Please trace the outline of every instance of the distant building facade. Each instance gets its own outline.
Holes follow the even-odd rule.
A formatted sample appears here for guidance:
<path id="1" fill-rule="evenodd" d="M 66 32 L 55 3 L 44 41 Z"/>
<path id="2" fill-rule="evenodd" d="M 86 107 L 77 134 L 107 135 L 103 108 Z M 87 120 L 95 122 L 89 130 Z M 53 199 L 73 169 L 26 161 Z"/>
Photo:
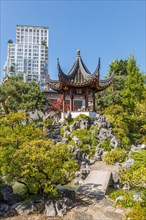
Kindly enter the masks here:
<path id="1" fill-rule="evenodd" d="M 24 81 L 25 81 L 32 82 L 30 81 L 40 82 L 40 86 L 42 90 L 46 88 L 46 77 L 48 77 L 48 41 L 49 31 L 47 27 L 34 26 L 22 25 L 17 25 L 16 28 L 16 43 L 15 43 L 11 40 L 8 41 L 8 50 L 6 62 L 4 66 L 4 77 L 9 76 L 23 76 Z"/>

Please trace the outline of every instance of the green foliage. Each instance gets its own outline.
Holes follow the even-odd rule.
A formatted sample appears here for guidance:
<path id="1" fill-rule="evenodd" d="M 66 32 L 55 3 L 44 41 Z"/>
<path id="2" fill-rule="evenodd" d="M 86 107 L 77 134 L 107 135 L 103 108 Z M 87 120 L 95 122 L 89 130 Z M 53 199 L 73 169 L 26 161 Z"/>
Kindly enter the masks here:
<path id="1" fill-rule="evenodd" d="M 115 191 L 110 194 L 109 193 L 109 197 L 113 200 L 116 200 L 117 197 L 121 196 L 124 198 L 121 200 L 117 200 L 116 205 L 119 205 L 123 207 L 132 207 L 137 203 L 133 200 L 133 196 L 130 192 L 122 190 L 118 190 L 116 191 Z"/>
<path id="2" fill-rule="evenodd" d="M 80 120 L 85 119 L 89 121 L 92 119 L 88 116 L 84 114 L 81 114 L 79 115 L 76 117 L 75 117 L 73 121 L 76 121 Z"/>
<path id="3" fill-rule="evenodd" d="M 111 151 L 106 153 L 105 153 L 104 157 L 104 161 L 108 164 L 113 164 L 117 162 L 123 162 L 126 158 L 127 153 L 126 152 L 124 149 L 116 148 Z"/>
<path id="4" fill-rule="evenodd" d="M 137 102 L 142 100 L 140 99 L 143 99 L 144 81 L 144 77 L 142 73 L 141 73 L 136 65 L 136 62 L 133 56 L 130 56 L 129 61 L 128 59 L 128 64 L 126 70 L 127 68 L 127 76 L 125 81 L 123 90 L 122 91 L 122 103 L 125 108 L 128 112 L 128 113 L 132 113 L 135 111 L 136 103 Z"/>
<path id="5" fill-rule="evenodd" d="M 18 148 L 21 144 L 27 141 L 29 142 L 31 140 L 41 138 L 44 136 L 43 131 L 38 128 L 36 128 L 32 127 L 30 123 L 27 123 L 26 125 L 25 119 L 26 121 L 26 117 L 25 113 L 19 112 L 17 113 L 11 113 L 0 119 L 0 148 L 4 148 L 3 147 L 7 148 L 7 150 L 10 150 Z"/>
<path id="6" fill-rule="evenodd" d="M 89 144 L 90 142 L 90 131 L 89 130 L 81 129 L 77 129 L 79 130 L 74 130 L 72 133 L 72 135 L 77 137 L 77 139 L 78 137 L 80 141 L 84 144 Z"/>
<path id="7" fill-rule="evenodd" d="M 3 160 L 2 166 L 1 168 L 3 175 L 6 175 L 8 181 L 14 181 L 12 180 L 24 182 L 27 186 L 29 190 L 29 193 L 42 193 L 46 192 L 55 193 L 57 184 L 65 184 L 69 182 L 73 179 L 75 171 L 78 169 L 77 164 L 72 155 L 69 148 L 64 145 L 55 145 L 49 140 L 40 140 L 34 141 L 30 141 L 29 143 L 25 143 L 19 147 L 16 151 L 11 153 L 9 162 L 6 157 Z M 1 150 L 0 152 L 2 154 L 3 154 Z"/>
<path id="8" fill-rule="evenodd" d="M 110 121 L 113 127 L 113 130 L 121 146 L 122 146 L 126 149 L 130 149 L 130 144 L 135 144 L 146 143 L 146 126 L 145 128 L 146 120 L 146 76 L 140 70 L 137 66 L 134 56 L 130 56 L 128 60 L 119 60 L 121 61 L 116 60 L 111 63 L 110 68 L 110 73 L 114 71 L 114 81 L 110 88 L 102 92 L 97 94 L 97 107 L 98 111 L 104 113 L 105 115 Z M 129 138 L 130 142 L 125 144 L 125 138 Z"/>
<path id="9" fill-rule="evenodd" d="M 75 119 L 71 118 L 67 120 L 65 124 L 70 125 L 75 121 L 73 120 Z"/>
<path id="10" fill-rule="evenodd" d="M 146 151 L 144 150 L 143 150 L 139 152 L 132 153 L 131 156 L 135 161 L 133 165 L 129 168 L 131 169 L 125 169 L 123 170 L 119 173 L 122 181 L 124 183 L 129 183 L 130 186 L 135 188 L 144 189 L 145 189 L 146 181 Z"/>
<path id="11" fill-rule="evenodd" d="M 125 220 L 130 220 L 128 219 L 133 220 L 146 220 L 146 206 L 144 206 L 140 203 L 136 203 L 136 204 L 130 211 L 126 216 Z"/>
<path id="12" fill-rule="evenodd" d="M 121 143 L 124 149 L 128 151 L 131 149 L 130 143 L 130 139 L 126 136 L 122 138 Z"/>
<path id="13" fill-rule="evenodd" d="M 45 101 L 47 101 L 43 93 L 45 93 L 44 92 L 40 90 L 40 85 L 34 82 L 24 82 L 22 78 L 20 77 L 12 77 L 5 80 L 5 82 L 1 85 L 0 86 L 0 100 L 3 100 L 7 108 L 11 111 L 17 112 L 18 110 L 29 111 L 33 111 L 37 109 L 40 110 L 44 109 L 45 106 L 47 102 Z"/>
<path id="14" fill-rule="evenodd" d="M 110 151 L 112 148 L 112 146 L 110 144 L 110 140 L 106 140 L 102 143 L 101 147 L 106 151 Z"/>
<path id="15" fill-rule="evenodd" d="M 38 128 L 34 128 L 30 122 L 26 123 L 25 120 L 25 114 L 21 112 L 16 113 L 11 113 L 0 119 L 0 162 L 1 160 L 0 172 L 2 176 L 5 176 L 7 182 L 18 182 L 23 184 L 26 186 L 28 193 L 41 193 L 48 192 L 54 195 L 56 194 L 56 186 L 59 184 L 65 184 L 69 182 L 74 178 L 74 174 L 78 167 L 77 163 L 74 159 L 72 154 L 70 148 L 65 145 L 54 145 L 53 141 L 49 140 L 50 139 L 46 140 L 44 134 L 42 130 Z"/>
<path id="16" fill-rule="evenodd" d="M 26 197 L 27 191 L 25 185 L 17 182 L 16 182 L 12 185 L 13 191 L 14 193 L 20 195 L 24 198 Z"/>
<path id="17" fill-rule="evenodd" d="M 90 132 L 89 130 L 81 129 L 77 129 L 79 130 L 74 130 L 72 133 L 72 135 L 77 137 L 80 141 L 80 143 L 76 145 L 80 148 L 80 149 L 86 151 L 84 152 L 89 153 L 89 146 L 88 146 L 91 142 Z"/>
<path id="18" fill-rule="evenodd" d="M 115 134 L 119 142 L 121 142 L 122 139 L 126 137 L 127 137 L 129 131 L 128 128 L 126 121 L 125 122 L 126 113 L 124 113 L 124 111 L 123 107 L 117 104 L 109 106 L 106 110 L 105 108 L 105 115 L 109 120 L 111 123 L 113 127 L 114 134 Z"/>
<path id="19" fill-rule="evenodd" d="M 135 170 L 135 169 L 131 167 L 129 170 L 125 169 L 123 170 L 119 173 L 122 180 L 122 183 L 126 183 L 128 182 L 130 186 L 134 187 L 135 188 L 141 188 L 139 189 L 145 188 L 146 182 L 146 167 L 141 166 L 140 168 L 139 166 L 139 168 Z"/>
<path id="20" fill-rule="evenodd" d="M 121 97 L 121 92 L 124 86 L 124 83 L 126 79 L 127 71 L 126 69 L 128 60 L 122 60 L 118 61 L 117 59 L 113 61 L 110 66 L 110 71 L 109 69 L 110 74 L 108 75 L 111 75 L 111 73 L 114 73 L 114 80 L 112 85 L 106 90 L 97 94 L 97 108 L 98 112 L 104 112 L 105 109 L 112 105 L 118 104 L 116 105 L 121 105 L 122 102 Z"/>
<path id="21" fill-rule="evenodd" d="M 146 151 L 144 150 L 139 151 L 141 152 L 133 152 L 131 155 L 131 159 L 132 157 L 135 161 L 135 162 L 132 167 L 133 169 L 137 169 L 143 166 L 144 167 L 146 168 Z"/>
<path id="22" fill-rule="evenodd" d="M 63 137 L 65 131 L 64 131 L 63 127 L 60 127 L 60 133 Z"/>
<path id="23" fill-rule="evenodd" d="M 89 130 L 82 129 L 74 130 L 72 133 L 72 135 L 77 137 L 80 141 L 80 143 L 78 144 L 76 144 L 80 149 L 84 151 L 88 154 L 92 156 L 93 156 L 95 152 L 95 148 L 97 147 L 98 141 L 97 137 L 96 136 L 96 132 L 97 128 L 96 126 L 94 131 L 93 127 Z M 72 139 L 69 143 L 70 144 L 72 143 Z M 92 130 L 92 134 L 91 132 Z M 74 142 L 73 143 L 74 145 Z"/>

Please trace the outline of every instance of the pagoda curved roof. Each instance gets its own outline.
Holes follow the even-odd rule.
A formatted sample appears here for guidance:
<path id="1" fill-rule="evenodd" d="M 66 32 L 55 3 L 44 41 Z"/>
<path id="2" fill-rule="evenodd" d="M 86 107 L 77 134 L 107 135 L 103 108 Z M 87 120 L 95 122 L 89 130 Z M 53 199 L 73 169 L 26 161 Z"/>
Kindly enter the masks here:
<path id="1" fill-rule="evenodd" d="M 72 87 L 79 88 L 88 87 L 93 90 L 98 91 L 96 92 L 101 91 L 105 89 L 110 86 L 113 80 L 114 76 L 115 75 L 111 75 L 109 78 L 102 80 L 99 79 L 100 75 L 100 57 L 98 63 L 98 64 L 94 72 L 94 73 L 91 74 L 91 73 L 86 66 L 83 61 L 80 55 L 80 51 L 77 51 L 77 56 L 75 61 L 72 67 L 67 74 L 64 73 L 60 65 L 59 60 L 60 59 L 57 59 L 57 63 L 58 73 L 59 80 L 53 80 L 49 79 L 46 83 L 49 84 L 49 87 L 57 91 L 62 91 L 67 89 L 65 88 Z"/>
<path id="2" fill-rule="evenodd" d="M 98 76 L 99 75 L 100 65 L 100 60 L 99 58 L 99 62 L 97 67 L 93 74 L 91 74 L 91 73 L 86 66 L 83 61 L 80 55 L 80 51 L 77 51 L 77 56 L 75 61 L 72 67 L 68 73 L 66 74 L 62 71 L 59 61 L 59 59 L 57 60 L 58 62 L 57 61 L 58 72 L 58 76 L 60 76 L 64 78 L 66 79 L 64 80 L 69 80 L 74 79 L 74 78 L 77 73 L 77 72 L 79 68 L 81 72 L 85 79 L 90 79 L 94 77 L 96 75 Z"/>

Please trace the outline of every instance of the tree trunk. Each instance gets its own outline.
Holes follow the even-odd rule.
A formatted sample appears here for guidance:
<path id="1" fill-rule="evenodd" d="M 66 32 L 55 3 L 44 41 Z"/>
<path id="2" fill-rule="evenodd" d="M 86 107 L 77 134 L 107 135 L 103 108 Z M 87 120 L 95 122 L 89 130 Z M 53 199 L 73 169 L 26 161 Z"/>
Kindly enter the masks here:
<path id="1" fill-rule="evenodd" d="M 44 188 L 40 187 L 39 188 L 37 194 L 39 195 L 43 195 L 44 193 Z"/>
<path id="2" fill-rule="evenodd" d="M 2 103 L 3 111 L 4 109 L 5 114 L 9 114 L 9 111 L 7 106 L 6 105 L 4 100 L 0 100 L 0 103 Z"/>

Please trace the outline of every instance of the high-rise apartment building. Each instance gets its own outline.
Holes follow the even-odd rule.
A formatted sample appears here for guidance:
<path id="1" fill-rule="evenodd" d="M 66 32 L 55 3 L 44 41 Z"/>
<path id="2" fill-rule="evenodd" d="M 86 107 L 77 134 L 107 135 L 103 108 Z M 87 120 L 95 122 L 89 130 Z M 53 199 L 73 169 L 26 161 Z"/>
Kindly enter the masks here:
<path id="1" fill-rule="evenodd" d="M 4 76 L 23 76 L 25 82 L 26 81 L 31 81 L 40 82 L 41 89 L 45 89 L 46 83 L 45 85 L 45 80 L 48 74 L 48 28 L 46 27 L 35 26 L 21 25 L 17 25 L 16 28 L 16 43 L 13 43 L 11 39 L 8 42 L 8 50 L 7 59 L 4 68 Z"/>

